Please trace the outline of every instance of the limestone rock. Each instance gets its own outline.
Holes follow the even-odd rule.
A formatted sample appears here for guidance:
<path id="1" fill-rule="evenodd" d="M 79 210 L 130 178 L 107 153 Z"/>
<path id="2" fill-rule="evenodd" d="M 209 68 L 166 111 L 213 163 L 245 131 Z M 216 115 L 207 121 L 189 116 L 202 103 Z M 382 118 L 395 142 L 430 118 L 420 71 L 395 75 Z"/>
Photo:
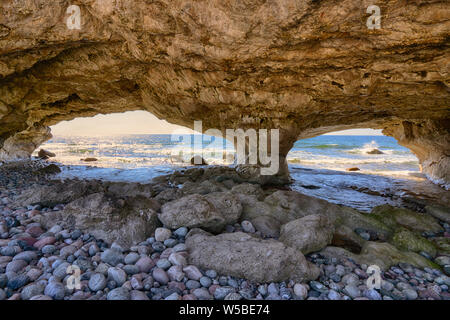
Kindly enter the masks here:
<path id="1" fill-rule="evenodd" d="M 127 246 L 143 241 L 153 234 L 158 225 L 157 214 L 155 210 L 160 206 L 156 201 L 142 197 L 130 197 L 125 199 L 118 199 L 110 198 L 103 193 L 96 193 L 78 199 L 66 205 L 63 211 L 59 211 L 49 212 L 42 216 L 40 223 L 48 229 L 55 224 L 61 225 L 65 227 L 74 228 L 87 232 L 98 238 L 110 243 L 115 242 L 122 245 Z"/>
<path id="2" fill-rule="evenodd" d="M 195 228 L 200 227 L 213 232 L 218 232 L 222 230 L 226 224 L 231 224 L 236 222 L 239 218 L 242 211 L 242 207 L 236 196 L 229 192 L 220 193 L 213 193 L 203 196 L 196 194 L 186 196 L 178 200 L 166 203 L 162 206 L 159 218 L 164 225 L 169 228 L 174 229 L 181 227 Z"/>
<path id="3" fill-rule="evenodd" d="M 319 269 L 314 265 L 308 262 L 300 251 L 294 249 L 286 246 L 281 242 L 273 240 L 264 240 L 253 237 L 246 233 L 238 232 L 212 236 L 202 233 L 197 233 L 190 236 L 186 239 L 186 245 L 189 251 L 189 263 L 204 269 L 211 269 L 215 270 L 219 273 L 247 279 L 258 282 L 277 282 L 291 279 L 298 282 L 313 280 L 319 276 Z"/>
<path id="4" fill-rule="evenodd" d="M 279 240 L 288 246 L 296 249 L 300 251 L 304 254 L 306 254 L 320 250 L 329 244 L 330 244 L 333 237 L 334 230 L 334 226 L 330 220 L 326 216 L 320 215 L 311 215 L 294 220 L 282 226 Z"/>

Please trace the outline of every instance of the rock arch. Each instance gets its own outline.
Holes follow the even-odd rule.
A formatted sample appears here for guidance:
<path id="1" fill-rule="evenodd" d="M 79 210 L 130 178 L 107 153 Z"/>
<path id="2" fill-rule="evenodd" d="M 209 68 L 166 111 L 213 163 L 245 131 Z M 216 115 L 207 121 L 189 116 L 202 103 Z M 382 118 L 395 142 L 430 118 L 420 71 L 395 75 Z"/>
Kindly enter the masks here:
<path id="1" fill-rule="evenodd" d="M 428 176 L 435 181 L 449 185 L 450 141 L 449 51 L 450 5 L 447 1 L 382 1 L 380 5 L 382 16 L 381 29 L 369 30 L 366 25 L 368 14 L 360 1 L 299 1 L 281 0 L 265 1 L 205 0 L 201 1 L 87 0 L 74 1 L 81 9 L 81 30 L 68 29 L 66 24 L 68 1 L 52 2 L 37 0 L 22 2 L 7 0 L 0 3 L 0 159 L 25 158 L 41 143 L 50 137 L 48 127 L 60 121 L 82 116 L 133 110 L 146 110 L 172 123 L 193 127 L 193 120 L 203 120 L 204 128 L 279 128 L 282 134 L 280 152 L 282 160 L 296 140 L 338 130 L 360 127 L 382 129 L 416 154 Z"/>

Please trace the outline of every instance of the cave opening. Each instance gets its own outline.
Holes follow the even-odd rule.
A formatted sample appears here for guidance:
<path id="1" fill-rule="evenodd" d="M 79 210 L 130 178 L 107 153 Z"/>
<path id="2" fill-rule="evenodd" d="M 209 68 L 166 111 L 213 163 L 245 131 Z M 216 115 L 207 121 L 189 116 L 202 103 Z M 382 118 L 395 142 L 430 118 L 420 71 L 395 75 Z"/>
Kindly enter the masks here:
<path id="1" fill-rule="evenodd" d="M 61 122 L 51 127 L 53 137 L 37 148 L 32 154 L 36 159 L 45 154 L 41 150 L 48 151 L 51 156 L 47 160 L 61 165 L 63 170 L 59 176 L 63 178 L 75 178 L 100 179 L 113 181 L 134 182 L 146 183 L 156 176 L 166 174 L 178 169 L 190 167 L 195 164 L 191 161 L 201 152 L 205 162 L 200 164 L 229 164 L 233 162 L 234 147 L 224 139 L 204 134 L 199 146 L 196 138 L 199 134 L 189 128 L 172 124 L 158 118 L 149 112 L 145 111 L 130 111 L 123 113 L 102 114 L 89 118 L 76 118 L 72 120 Z"/>
<path id="2" fill-rule="evenodd" d="M 401 145 L 392 137 L 383 135 L 381 130 L 365 129 L 355 129 L 353 130 L 337 131 L 314 137 L 296 141 L 287 156 L 290 174 L 293 180 L 292 189 L 312 196 L 321 198 L 331 202 L 352 207 L 364 212 L 370 212 L 373 207 L 384 204 L 420 207 L 420 199 L 448 203 L 450 193 L 443 188 L 429 181 L 421 169 L 417 156 L 409 149 Z"/>

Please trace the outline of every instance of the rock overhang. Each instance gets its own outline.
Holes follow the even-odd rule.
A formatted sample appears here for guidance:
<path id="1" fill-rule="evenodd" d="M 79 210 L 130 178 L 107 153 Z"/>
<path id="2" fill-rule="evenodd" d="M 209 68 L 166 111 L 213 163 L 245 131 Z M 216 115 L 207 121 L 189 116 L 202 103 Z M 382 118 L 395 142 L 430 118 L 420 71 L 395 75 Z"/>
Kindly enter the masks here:
<path id="1" fill-rule="evenodd" d="M 262 1 L 252 2 L 230 1 L 165 1 L 151 3 L 141 0 L 130 3 L 124 0 L 78 1 L 81 17 L 80 29 L 68 29 L 67 24 L 67 2 L 51 3 L 35 0 L 24 5 L 11 1 L 2 2 L 0 21 L 0 158 L 5 159 L 25 158 L 41 143 L 50 137 L 48 127 L 61 121 L 92 115 L 135 110 L 146 110 L 172 123 L 193 127 L 194 120 L 202 120 L 204 128 L 280 129 L 281 139 L 280 154 L 283 159 L 296 140 L 338 130 L 363 127 L 381 129 L 412 150 L 418 157 L 426 174 L 434 181 L 449 185 L 450 108 L 448 61 L 449 20 L 445 18 L 450 9 L 450 5 L 444 2 L 388 2 L 381 4 L 381 29 L 367 29 L 367 5 L 358 1 Z"/>

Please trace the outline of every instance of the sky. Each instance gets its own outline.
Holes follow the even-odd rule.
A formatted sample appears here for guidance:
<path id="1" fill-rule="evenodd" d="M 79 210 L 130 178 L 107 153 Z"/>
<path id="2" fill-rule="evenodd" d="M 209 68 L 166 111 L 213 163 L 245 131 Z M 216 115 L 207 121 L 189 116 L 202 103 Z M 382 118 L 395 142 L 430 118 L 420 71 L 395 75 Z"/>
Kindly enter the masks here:
<path id="1" fill-rule="evenodd" d="M 129 112 L 104 115 L 99 115 L 88 118 L 79 118 L 69 121 L 64 121 L 51 127 L 54 136 L 102 136 L 132 134 L 170 134 L 177 130 L 182 130 L 186 133 L 192 132 L 187 128 L 171 124 L 164 120 L 160 120 L 155 116 L 148 112 L 144 111 L 129 111 Z M 381 130 L 363 129 L 355 129 L 329 133 L 327 134 L 346 135 L 382 135 Z"/>

